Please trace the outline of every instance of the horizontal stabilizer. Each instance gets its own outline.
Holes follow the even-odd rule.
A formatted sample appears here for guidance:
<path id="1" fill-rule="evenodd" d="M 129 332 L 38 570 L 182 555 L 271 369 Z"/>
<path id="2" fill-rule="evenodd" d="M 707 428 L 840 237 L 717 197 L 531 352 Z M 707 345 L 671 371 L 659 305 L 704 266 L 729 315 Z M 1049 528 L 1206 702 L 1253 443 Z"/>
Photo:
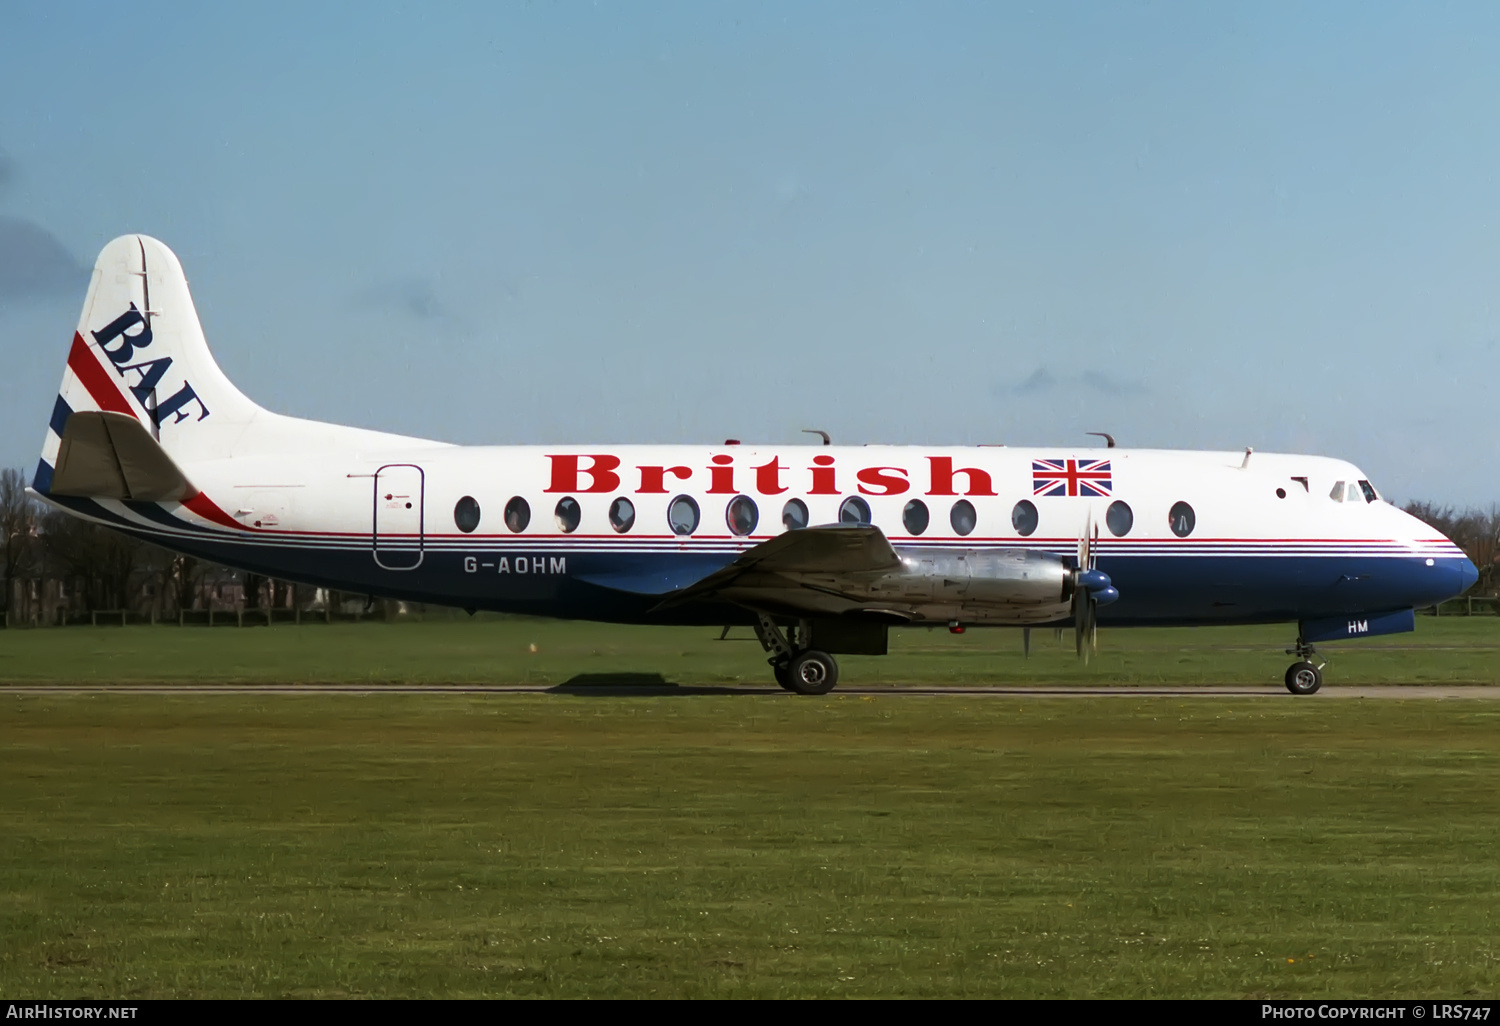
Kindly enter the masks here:
<path id="1" fill-rule="evenodd" d="M 153 502 L 185 502 L 199 492 L 137 418 L 126 414 L 104 411 L 81 411 L 72 413 L 66 421 L 49 493 L 58 495 Z"/>

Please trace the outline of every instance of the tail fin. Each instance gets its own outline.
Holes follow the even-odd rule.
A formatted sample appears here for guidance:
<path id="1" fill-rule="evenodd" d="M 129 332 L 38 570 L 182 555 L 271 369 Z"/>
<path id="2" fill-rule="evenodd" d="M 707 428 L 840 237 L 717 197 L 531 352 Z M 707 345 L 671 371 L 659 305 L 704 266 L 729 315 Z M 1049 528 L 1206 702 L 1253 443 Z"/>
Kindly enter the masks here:
<path id="1" fill-rule="evenodd" d="M 269 415 L 243 395 L 222 373 L 209 351 L 180 263 L 165 245 L 144 235 L 118 237 L 104 248 L 96 263 L 49 427 L 35 483 L 38 492 L 48 493 L 69 417 L 76 412 L 102 411 L 134 419 L 177 462 L 228 456 L 234 439 L 254 420 Z"/>
<path id="2" fill-rule="evenodd" d="M 209 351 L 181 265 L 166 245 L 145 235 L 128 235 L 108 243 L 98 258 L 55 404 L 33 486 L 39 494 L 50 494 L 61 456 L 77 456 L 77 470 L 59 481 L 72 496 L 88 490 L 99 496 L 164 501 L 183 493 L 188 508 L 212 505 L 186 480 L 194 462 L 244 456 L 371 450 L 392 451 L 439 447 L 445 443 L 288 417 L 266 411 L 244 396 L 223 374 Z M 70 420 L 88 413 L 70 432 Z"/>

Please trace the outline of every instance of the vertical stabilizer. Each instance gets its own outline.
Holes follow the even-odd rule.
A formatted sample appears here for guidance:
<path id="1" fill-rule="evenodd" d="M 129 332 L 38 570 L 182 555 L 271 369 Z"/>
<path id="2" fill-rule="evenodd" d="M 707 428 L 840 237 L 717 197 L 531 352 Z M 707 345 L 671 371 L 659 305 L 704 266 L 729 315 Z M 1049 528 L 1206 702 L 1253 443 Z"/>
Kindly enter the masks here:
<path id="1" fill-rule="evenodd" d="M 72 344 L 44 446 L 36 483 L 39 491 L 46 492 L 68 418 L 73 412 L 102 411 L 133 417 L 179 462 L 229 456 L 234 442 L 256 418 L 268 415 L 235 388 L 216 364 L 208 348 L 180 263 L 167 246 L 145 235 L 120 236 L 105 247 L 98 258 Z"/>

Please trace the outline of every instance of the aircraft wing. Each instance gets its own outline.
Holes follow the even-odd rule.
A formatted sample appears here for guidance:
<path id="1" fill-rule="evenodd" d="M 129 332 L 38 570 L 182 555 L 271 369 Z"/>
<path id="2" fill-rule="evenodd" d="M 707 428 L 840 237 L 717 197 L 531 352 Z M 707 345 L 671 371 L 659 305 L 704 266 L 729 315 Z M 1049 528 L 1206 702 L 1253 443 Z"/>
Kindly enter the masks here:
<path id="1" fill-rule="evenodd" d="M 765 600 L 765 604 L 787 609 L 822 610 L 826 603 L 826 591 L 805 575 L 832 579 L 845 574 L 874 573 L 899 567 L 902 563 L 880 528 L 866 525 L 826 525 L 791 531 L 763 543 L 743 553 L 732 564 L 666 597 L 658 609 L 718 596 L 737 601 L 753 594 Z"/>
<path id="2" fill-rule="evenodd" d="M 747 551 L 721 573 L 741 573 L 753 569 L 765 572 L 804 572 L 817 573 L 868 572 L 892 569 L 900 565 L 900 560 L 882 531 L 875 526 L 836 525 L 812 527 L 782 534 Z"/>

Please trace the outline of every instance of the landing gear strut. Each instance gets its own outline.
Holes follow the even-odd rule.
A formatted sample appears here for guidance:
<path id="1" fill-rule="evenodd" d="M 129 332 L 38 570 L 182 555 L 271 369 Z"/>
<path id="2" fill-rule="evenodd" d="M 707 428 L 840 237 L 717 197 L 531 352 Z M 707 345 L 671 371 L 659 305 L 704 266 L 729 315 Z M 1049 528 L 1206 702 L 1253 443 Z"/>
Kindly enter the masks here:
<path id="1" fill-rule="evenodd" d="M 822 695 L 832 690 L 838 680 L 838 665 L 828 653 L 798 645 L 797 641 L 811 637 L 806 620 L 788 636 L 770 617 L 757 612 L 756 634 L 763 647 L 771 655 L 769 660 L 777 683 L 786 690 L 805 695 Z"/>
<path id="2" fill-rule="evenodd" d="M 1309 695 L 1318 691 L 1322 683 L 1321 670 L 1327 663 L 1313 663 L 1312 658 L 1317 654 L 1314 646 L 1307 642 L 1299 635 L 1296 646 L 1287 650 L 1287 654 L 1298 656 L 1299 660 L 1287 669 L 1284 679 L 1285 687 L 1294 695 Z"/>

